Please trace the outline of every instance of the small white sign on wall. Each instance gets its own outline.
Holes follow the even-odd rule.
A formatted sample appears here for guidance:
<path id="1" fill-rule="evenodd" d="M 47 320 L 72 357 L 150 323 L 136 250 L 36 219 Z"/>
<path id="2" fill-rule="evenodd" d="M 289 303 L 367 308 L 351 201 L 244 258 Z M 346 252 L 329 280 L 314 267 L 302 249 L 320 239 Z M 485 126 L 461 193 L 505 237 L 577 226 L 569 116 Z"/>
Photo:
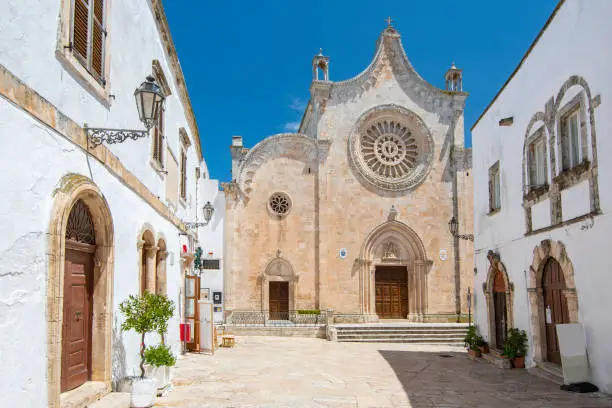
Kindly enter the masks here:
<path id="1" fill-rule="evenodd" d="M 439 253 L 439 257 L 441 261 L 446 261 L 448 258 L 448 254 L 446 250 L 444 249 L 440 249 Z"/>
<path id="2" fill-rule="evenodd" d="M 347 256 L 347 249 L 345 248 L 343 248 L 339 250 L 339 256 L 341 259 L 345 259 Z"/>

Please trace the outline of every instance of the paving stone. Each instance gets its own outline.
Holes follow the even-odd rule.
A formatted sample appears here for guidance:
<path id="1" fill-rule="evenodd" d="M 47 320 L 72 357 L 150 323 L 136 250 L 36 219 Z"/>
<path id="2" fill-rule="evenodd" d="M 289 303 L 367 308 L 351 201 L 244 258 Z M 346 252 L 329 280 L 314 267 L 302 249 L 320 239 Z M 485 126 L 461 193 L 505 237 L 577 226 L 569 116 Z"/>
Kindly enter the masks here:
<path id="1" fill-rule="evenodd" d="M 214 356 L 191 354 L 178 360 L 174 373 L 174 388 L 165 396 L 157 399 L 157 407 L 274 408 L 314 408 L 331 407 L 370 408 L 385 407 L 418 408 L 466 407 L 499 408 L 581 408 L 612 407 L 612 397 L 601 395 L 574 394 L 561 391 L 558 385 L 522 370 L 503 370 L 481 360 L 471 361 L 461 348 L 450 346 L 400 344 L 353 344 L 329 342 L 320 339 L 275 337 L 241 337 L 236 348 L 219 350 Z M 442 354 L 453 356 L 444 359 Z"/>

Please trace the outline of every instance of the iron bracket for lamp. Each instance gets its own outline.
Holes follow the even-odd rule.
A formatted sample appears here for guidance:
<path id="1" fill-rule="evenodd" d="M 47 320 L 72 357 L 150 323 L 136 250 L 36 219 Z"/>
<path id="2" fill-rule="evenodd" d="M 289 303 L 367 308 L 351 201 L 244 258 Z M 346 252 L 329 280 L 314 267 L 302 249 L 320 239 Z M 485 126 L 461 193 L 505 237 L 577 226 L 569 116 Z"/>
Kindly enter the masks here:
<path id="1" fill-rule="evenodd" d="M 103 143 L 112 144 L 121 143 L 128 139 L 137 140 L 137 139 L 146 137 L 150 134 L 148 130 L 113 129 L 101 128 L 90 128 L 85 123 L 84 129 L 88 137 L 89 143 L 93 149 Z"/>
<path id="2" fill-rule="evenodd" d="M 460 239 L 468 240 L 473 242 L 474 240 L 474 235 L 472 234 L 457 234 L 454 236 Z"/>
<path id="3" fill-rule="evenodd" d="M 206 226 L 210 223 L 208 222 L 186 222 L 182 223 L 184 224 L 186 228 L 192 229 Z"/>

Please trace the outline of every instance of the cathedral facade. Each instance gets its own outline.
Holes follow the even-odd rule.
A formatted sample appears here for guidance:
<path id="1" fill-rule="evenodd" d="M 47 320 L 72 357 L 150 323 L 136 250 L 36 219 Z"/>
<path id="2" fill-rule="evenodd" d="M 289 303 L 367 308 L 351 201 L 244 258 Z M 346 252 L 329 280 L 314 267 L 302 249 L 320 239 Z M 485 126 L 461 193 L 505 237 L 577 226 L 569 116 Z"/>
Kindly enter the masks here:
<path id="1" fill-rule="evenodd" d="M 352 79 L 336 82 L 329 78 L 329 58 L 321 53 L 313 58 L 311 96 L 297 133 L 272 135 L 249 149 L 235 136 L 232 141 L 232 182 L 223 184 L 226 197 L 225 241 L 225 297 L 226 317 L 249 311 L 261 311 L 269 320 L 291 320 L 292 311 L 310 310 L 332 311 L 346 321 L 365 322 L 386 318 L 405 319 L 418 322 L 457 321 L 467 312 L 467 293 L 473 282 L 473 249 L 469 234 L 472 230 L 471 150 L 464 147 L 463 111 L 467 93 L 462 91 L 462 72 L 453 66 L 446 74 L 446 89 L 437 88 L 422 79 L 409 62 L 396 29 L 389 25 L 380 35 L 373 60 L 366 70 Z M 449 225 L 458 226 L 452 234 Z"/>

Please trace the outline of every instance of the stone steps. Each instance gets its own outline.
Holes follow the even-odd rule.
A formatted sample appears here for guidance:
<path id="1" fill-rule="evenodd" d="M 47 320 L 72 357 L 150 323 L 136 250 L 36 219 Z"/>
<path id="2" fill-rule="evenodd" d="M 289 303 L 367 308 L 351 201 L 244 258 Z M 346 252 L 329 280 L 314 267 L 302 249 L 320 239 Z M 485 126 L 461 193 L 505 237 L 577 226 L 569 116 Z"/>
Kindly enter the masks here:
<path id="1" fill-rule="evenodd" d="M 437 344 L 462 346 L 464 337 L 467 330 L 467 325 L 461 324 L 422 324 L 406 323 L 407 324 L 396 323 L 390 324 L 379 323 L 375 324 L 351 325 L 336 325 L 337 337 L 337 341 L 342 342 L 365 342 L 427 344 Z"/>
<path id="2" fill-rule="evenodd" d="M 131 403 L 131 397 L 130 393 L 118 392 L 113 392 L 104 396 L 100 399 L 88 405 L 87 404 L 87 408 L 129 408 Z"/>
<path id="3" fill-rule="evenodd" d="M 551 363 L 543 362 L 545 363 L 540 363 L 535 367 L 528 369 L 529 372 L 540 377 L 548 380 L 560 385 L 564 385 L 564 379 L 563 375 L 562 368 Z"/>

